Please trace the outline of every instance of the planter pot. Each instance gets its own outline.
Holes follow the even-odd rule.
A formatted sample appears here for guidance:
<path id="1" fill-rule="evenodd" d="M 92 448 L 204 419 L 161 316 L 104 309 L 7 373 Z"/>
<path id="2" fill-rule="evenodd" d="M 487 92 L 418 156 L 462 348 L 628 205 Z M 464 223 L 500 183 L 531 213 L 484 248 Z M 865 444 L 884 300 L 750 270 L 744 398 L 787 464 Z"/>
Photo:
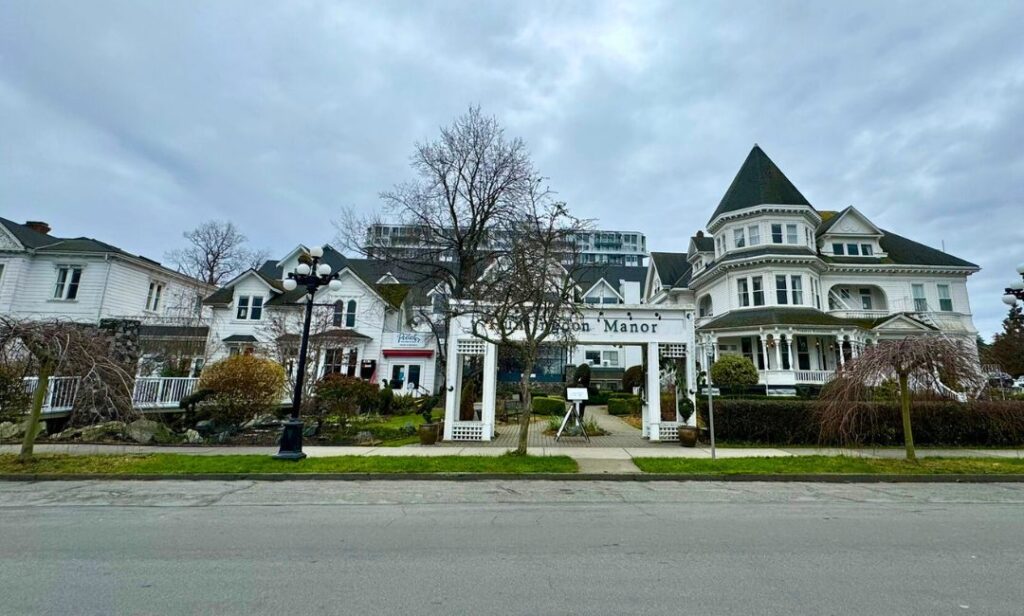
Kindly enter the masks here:
<path id="1" fill-rule="evenodd" d="M 439 424 L 435 423 L 430 423 L 428 424 L 421 424 L 418 429 L 418 433 L 421 445 L 433 445 L 438 441 Z"/>
<path id="2" fill-rule="evenodd" d="M 694 426 L 678 426 L 678 435 L 681 446 L 686 447 L 695 447 L 698 439 L 698 428 Z"/>

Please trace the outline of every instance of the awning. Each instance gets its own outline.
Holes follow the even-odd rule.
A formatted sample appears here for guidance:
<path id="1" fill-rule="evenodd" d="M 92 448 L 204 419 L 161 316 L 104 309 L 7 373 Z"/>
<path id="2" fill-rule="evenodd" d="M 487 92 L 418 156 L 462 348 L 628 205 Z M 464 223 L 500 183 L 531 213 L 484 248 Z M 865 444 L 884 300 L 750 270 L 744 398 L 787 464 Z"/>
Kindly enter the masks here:
<path id="1" fill-rule="evenodd" d="M 427 349 L 386 349 L 382 351 L 384 357 L 428 358 L 433 356 L 433 350 Z"/>
<path id="2" fill-rule="evenodd" d="M 255 343 L 259 342 L 257 338 L 251 335 L 247 335 L 235 334 L 236 335 L 231 335 L 223 339 L 223 342 L 231 344 L 232 343 Z"/>

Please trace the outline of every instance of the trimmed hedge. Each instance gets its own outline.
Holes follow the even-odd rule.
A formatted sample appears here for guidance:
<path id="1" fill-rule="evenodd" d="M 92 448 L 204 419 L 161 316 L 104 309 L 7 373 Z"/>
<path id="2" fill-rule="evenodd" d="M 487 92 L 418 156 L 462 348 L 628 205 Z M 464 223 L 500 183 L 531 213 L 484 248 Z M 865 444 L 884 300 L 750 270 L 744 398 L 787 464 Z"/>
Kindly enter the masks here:
<path id="1" fill-rule="evenodd" d="M 621 416 L 640 414 L 641 404 L 639 397 L 631 395 L 627 397 L 611 397 L 608 401 L 608 412 L 610 415 Z"/>
<path id="2" fill-rule="evenodd" d="M 1002 446 L 1018 447 L 1024 445 L 1024 403 L 1013 401 L 973 401 L 963 404 L 952 401 L 914 401 L 911 416 L 915 445 L 927 446 Z M 714 403 L 716 438 L 723 441 L 770 445 L 838 445 L 841 443 L 821 442 L 815 402 L 795 399 L 779 400 L 716 399 Z M 898 404 L 894 403 L 864 404 L 867 417 L 860 442 L 864 445 L 899 446 L 903 444 L 902 422 Z M 702 398 L 698 403 L 702 425 L 708 425 L 707 400 Z"/>
<path id="3" fill-rule="evenodd" d="M 566 403 L 564 399 L 549 397 L 534 397 L 532 400 L 532 413 L 539 415 L 561 415 L 565 413 L 566 409 Z"/>

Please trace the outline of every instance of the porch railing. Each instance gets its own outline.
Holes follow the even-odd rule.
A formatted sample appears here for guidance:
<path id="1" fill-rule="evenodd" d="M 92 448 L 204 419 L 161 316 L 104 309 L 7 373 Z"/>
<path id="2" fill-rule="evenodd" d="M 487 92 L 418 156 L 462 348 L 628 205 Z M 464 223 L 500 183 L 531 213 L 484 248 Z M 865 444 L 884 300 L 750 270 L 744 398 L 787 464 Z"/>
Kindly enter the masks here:
<path id="1" fill-rule="evenodd" d="M 180 401 L 192 393 L 199 379 L 188 377 L 137 377 L 134 385 L 132 401 L 134 407 L 141 410 L 150 409 L 177 409 Z M 67 376 L 50 377 L 42 413 L 58 413 L 72 410 L 78 392 L 79 378 Z M 24 385 L 26 393 L 33 394 L 38 386 L 38 377 L 24 377 Z"/>
<path id="2" fill-rule="evenodd" d="M 199 378 L 185 377 L 138 377 L 135 381 L 133 393 L 133 406 L 140 409 L 155 408 L 177 408 L 182 399 L 192 394 Z"/>

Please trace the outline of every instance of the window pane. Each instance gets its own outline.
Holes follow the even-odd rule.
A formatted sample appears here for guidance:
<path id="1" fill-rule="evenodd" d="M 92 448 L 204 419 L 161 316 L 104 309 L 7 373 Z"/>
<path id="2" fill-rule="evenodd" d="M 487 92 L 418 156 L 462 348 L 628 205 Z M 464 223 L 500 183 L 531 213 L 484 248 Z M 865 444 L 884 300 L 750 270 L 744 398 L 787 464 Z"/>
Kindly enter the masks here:
<path id="1" fill-rule="evenodd" d="M 408 384 L 414 389 L 418 389 L 420 385 L 420 378 L 421 366 L 417 364 L 408 366 Z"/>
<path id="2" fill-rule="evenodd" d="M 861 254 L 865 256 L 869 256 L 873 255 L 873 246 L 870 244 L 861 244 Z"/>
<path id="3" fill-rule="evenodd" d="M 802 277 L 798 275 L 791 276 L 792 294 L 792 303 L 795 305 L 803 305 L 802 281 Z"/>
<path id="4" fill-rule="evenodd" d="M 782 224 L 772 224 L 771 227 L 772 238 L 772 242 L 780 244 L 783 242 Z"/>
<path id="5" fill-rule="evenodd" d="M 66 281 L 68 272 L 67 268 L 59 268 L 54 293 L 54 299 L 63 299 L 64 288 Z"/>
<path id="6" fill-rule="evenodd" d="M 760 244 L 759 228 L 757 225 L 748 227 L 748 234 L 749 244 L 752 246 Z"/>
<path id="7" fill-rule="evenodd" d="M 796 244 L 799 242 L 798 235 L 797 224 L 786 224 L 787 236 L 787 242 L 791 244 Z"/>
<path id="8" fill-rule="evenodd" d="M 914 309 L 917 311 L 927 311 L 927 302 L 924 293 L 924 286 L 921 284 L 912 284 L 912 291 L 914 302 Z"/>
<path id="9" fill-rule="evenodd" d="M 745 307 L 749 305 L 748 283 L 746 278 L 737 280 L 739 307 Z"/>
<path id="10" fill-rule="evenodd" d="M 776 275 L 777 304 L 784 305 L 788 303 L 787 280 L 785 275 Z"/>
<path id="11" fill-rule="evenodd" d="M 753 304 L 756 306 L 764 306 L 763 278 L 760 276 L 752 277 L 753 297 Z"/>
<path id="12" fill-rule="evenodd" d="M 845 255 L 843 244 L 839 243 L 832 243 L 833 254 L 838 255 Z"/>
<path id="13" fill-rule="evenodd" d="M 734 229 L 734 243 L 737 248 L 745 247 L 745 237 L 743 229 Z"/>
<path id="14" fill-rule="evenodd" d="M 263 297 L 257 296 L 252 298 L 251 303 L 251 309 L 249 317 L 252 320 L 261 320 L 262 311 Z"/>
<path id="15" fill-rule="evenodd" d="M 81 268 L 71 268 L 70 282 L 68 284 L 66 299 L 75 299 L 77 296 L 77 292 L 80 282 L 82 272 Z"/>
<path id="16" fill-rule="evenodd" d="M 939 300 L 939 307 L 941 311 L 953 311 L 952 300 L 950 294 L 949 285 L 937 285 Z"/>
<path id="17" fill-rule="evenodd" d="M 236 318 L 241 319 L 246 319 L 248 315 L 249 296 L 241 296 L 238 300 Z"/>
<path id="18" fill-rule="evenodd" d="M 341 327 L 343 323 L 344 315 L 344 304 L 340 299 L 333 304 L 332 325 L 335 327 Z M 436 301 L 436 295 L 435 298 Z"/>
<path id="19" fill-rule="evenodd" d="M 847 244 L 847 251 L 849 255 L 854 256 L 859 256 L 859 249 L 858 244 Z"/>
<path id="20" fill-rule="evenodd" d="M 347 305 L 346 320 L 345 327 L 354 327 L 356 318 L 356 309 L 357 305 L 355 300 L 349 300 Z"/>

